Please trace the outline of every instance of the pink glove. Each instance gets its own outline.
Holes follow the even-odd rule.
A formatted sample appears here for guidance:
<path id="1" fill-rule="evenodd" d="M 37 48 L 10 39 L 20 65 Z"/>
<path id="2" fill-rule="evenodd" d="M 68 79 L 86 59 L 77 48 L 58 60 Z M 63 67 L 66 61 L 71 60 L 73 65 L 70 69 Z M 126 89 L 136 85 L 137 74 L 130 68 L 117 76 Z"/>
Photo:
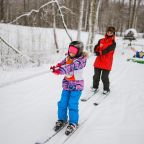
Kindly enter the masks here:
<path id="1" fill-rule="evenodd" d="M 55 66 L 51 66 L 50 69 L 53 70 L 57 67 Z"/>
<path id="2" fill-rule="evenodd" d="M 63 64 L 59 63 L 55 66 L 57 67 L 61 67 L 62 65 Z"/>
<path id="3" fill-rule="evenodd" d="M 57 68 L 62 66 L 63 65 L 59 63 L 55 66 L 51 66 L 50 69 L 53 70 Z"/>
<path id="4" fill-rule="evenodd" d="M 53 69 L 53 73 L 57 75 L 61 74 L 60 73 L 60 70 L 58 69 Z"/>

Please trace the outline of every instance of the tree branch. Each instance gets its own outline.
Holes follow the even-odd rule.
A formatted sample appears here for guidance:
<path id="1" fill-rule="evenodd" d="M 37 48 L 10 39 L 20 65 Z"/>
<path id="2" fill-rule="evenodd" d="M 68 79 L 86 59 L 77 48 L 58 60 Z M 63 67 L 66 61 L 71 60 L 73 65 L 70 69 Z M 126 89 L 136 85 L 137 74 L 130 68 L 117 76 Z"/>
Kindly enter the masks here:
<path id="1" fill-rule="evenodd" d="M 38 13 L 41 9 L 50 4 L 55 2 L 55 0 L 51 0 L 53 1 L 48 2 L 40 7 L 38 10 L 33 9 L 29 12 L 19 16 L 11 22 L 9 23 L 11 24 L 17 22 L 17 20 L 25 16 L 30 16 L 33 12 Z"/>
<path id="2" fill-rule="evenodd" d="M 65 30 L 71 41 L 72 41 L 72 39 L 68 32 L 66 24 L 64 19 L 64 15 L 63 14 L 60 6 L 57 0 L 55 0 L 56 3 L 58 7 L 60 14 L 62 18 L 63 23 Z"/>
<path id="3" fill-rule="evenodd" d="M 27 59 L 33 63 L 35 63 L 35 61 L 31 60 L 33 59 L 28 56 L 24 54 L 20 51 L 12 46 L 7 42 L 0 36 L 0 40 L 4 43 L 10 48 L 14 50 L 14 51 Z"/>
<path id="4" fill-rule="evenodd" d="M 18 19 L 22 18 L 22 17 L 31 15 L 33 12 L 37 13 L 43 8 L 48 5 L 52 3 L 56 3 L 60 13 L 64 27 L 65 30 L 67 34 L 71 41 L 72 41 L 72 39 L 68 32 L 66 24 L 64 18 L 64 16 L 61 9 L 64 8 L 72 12 L 71 10 L 63 6 L 60 7 L 60 6 L 57 0 L 53 0 L 49 2 L 47 2 L 47 3 L 43 5 L 37 10 L 34 9 L 29 12 L 22 15 L 21 15 L 11 22 L 10 23 L 10 24 L 14 23 L 18 21 Z"/>

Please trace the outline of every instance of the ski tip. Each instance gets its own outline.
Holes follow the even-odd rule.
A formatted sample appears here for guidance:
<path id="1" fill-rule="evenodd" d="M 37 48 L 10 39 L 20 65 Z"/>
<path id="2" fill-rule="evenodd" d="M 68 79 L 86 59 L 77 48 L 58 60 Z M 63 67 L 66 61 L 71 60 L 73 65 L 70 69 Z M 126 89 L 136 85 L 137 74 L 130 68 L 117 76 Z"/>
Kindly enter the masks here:
<path id="1" fill-rule="evenodd" d="M 68 133 L 66 130 L 65 132 L 66 137 L 67 136 L 71 133 Z"/>
<path id="2" fill-rule="evenodd" d="M 81 99 L 81 101 L 86 102 L 84 101 L 88 101 L 85 99 Z"/>
<path id="3" fill-rule="evenodd" d="M 100 104 L 97 103 L 92 103 L 96 106 Z"/>
<path id="4" fill-rule="evenodd" d="M 37 142 L 34 144 L 42 144 L 42 142 Z"/>

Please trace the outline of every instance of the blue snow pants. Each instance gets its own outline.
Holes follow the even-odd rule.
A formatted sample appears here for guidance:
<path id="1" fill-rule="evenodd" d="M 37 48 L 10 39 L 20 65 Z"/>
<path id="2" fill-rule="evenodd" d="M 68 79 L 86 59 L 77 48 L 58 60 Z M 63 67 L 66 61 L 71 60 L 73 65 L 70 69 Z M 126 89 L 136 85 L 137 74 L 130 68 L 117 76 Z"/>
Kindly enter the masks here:
<path id="1" fill-rule="evenodd" d="M 69 111 L 69 123 L 74 124 L 78 124 L 79 114 L 79 108 L 78 110 L 79 103 L 79 99 L 82 93 L 83 92 L 78 90 L 74 91 L 70 91 L 66 90 L 63 89 L 61 96 L 61 98 L 59 102 L 58 103 L 58 120 L 62 120 L 67 121 L 68 118 L 67 113 L 68 109 Z"/>

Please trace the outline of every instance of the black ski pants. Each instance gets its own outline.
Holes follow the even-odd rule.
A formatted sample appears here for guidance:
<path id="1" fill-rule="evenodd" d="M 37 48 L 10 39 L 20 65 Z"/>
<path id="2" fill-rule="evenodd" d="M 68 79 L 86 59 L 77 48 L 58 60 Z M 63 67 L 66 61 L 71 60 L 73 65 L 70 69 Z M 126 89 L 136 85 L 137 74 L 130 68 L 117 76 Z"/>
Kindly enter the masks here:
<path id="1" fill-rule="evenodd" d="M 98 88 L 99 87 L 100 77 L 103 83 L 103 90 L 105 90 L 109 91 L 110 90 L 109 87 L 110 83 L 109 80 L 109 76 L 110 70 L 106 70 L 97 68 L 94 68 L 93 84 L 93 88 Z"/>

